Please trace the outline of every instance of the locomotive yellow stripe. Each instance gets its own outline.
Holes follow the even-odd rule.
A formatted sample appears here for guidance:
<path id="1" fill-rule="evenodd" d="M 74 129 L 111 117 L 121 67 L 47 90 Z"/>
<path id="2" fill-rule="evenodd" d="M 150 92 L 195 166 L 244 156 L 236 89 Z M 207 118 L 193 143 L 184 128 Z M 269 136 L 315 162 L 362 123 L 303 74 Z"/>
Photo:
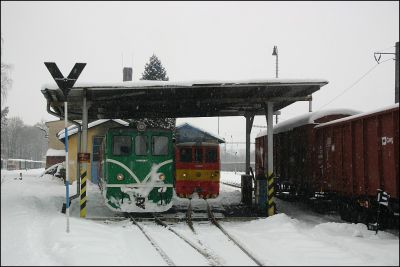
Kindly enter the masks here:
<path id="1" fill-rule="evenodd" d="M 203 170 L 183 169 L 177 169 L 176 172 L 176 181 L 213 181 L 218 182 L 220 179 L 220 172 L 216 170 Z"/>

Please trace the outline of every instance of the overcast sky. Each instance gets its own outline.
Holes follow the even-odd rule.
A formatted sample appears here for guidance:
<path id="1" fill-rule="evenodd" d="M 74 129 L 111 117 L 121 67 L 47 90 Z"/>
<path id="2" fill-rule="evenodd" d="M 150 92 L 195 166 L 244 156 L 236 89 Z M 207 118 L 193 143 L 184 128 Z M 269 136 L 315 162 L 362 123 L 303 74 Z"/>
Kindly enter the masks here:
<path id="1" fill-rule="evenodd" d="M 336 108 L 350 108 L 362 111 L 367 111 L 394 104 L 394 60 L 389 60 L 375 67 L 374 52 L 394 52 L 395 42 L 399 41 L 399 2 L 234 2 L 13 2 L 1 1 L 1 34 L 4 40 L 2 47 L 2 61 L 12 65 L 13 84 L 5 104 L 10 108 L 9 116 L 20 116 L 27 125 L 32 125 L 41 120 L 56 120 L 57 118 L 47 113 L 45 99 L 40 90 L 44 83 L 55 83 L 42 62 L 55 61 L 64 75 L 68 74 L 76 62 L 87 62 L 78 82 L 122 82 L 122 66 L 133 66 L 134 81 L 139 79 L 146 63 L 153 53 L 159 57 L 171 81 L 210 80 L 269 79 L 275 77 L 275 58 L 272 54 L 273 46 L 278 45 L 279 61 L 279 78 L 302 79 L 325 79 L 330 82 L 313 95 L 313 110 Z M 245 141 L 245 119 L 241 117 L 220 118 L 219 133 L 229 141 Z M 218 133 L 218 118 L 198 118 L 194 119 L 178 119 L 178 123 L 189 122 L 212 132 Z M 308 112 L 308 102 L 299 102 L 281 110 L 280 121 Z M 266 125 L 265 116 L 256 116 L 254 125 Z M 253 128 L 252 139 L 263 129 Z M 381 60 L 393 59 L 394 55 L 384 55 Z M 351 88 L 349 88 L 369 71 L 367 75 Z"/>

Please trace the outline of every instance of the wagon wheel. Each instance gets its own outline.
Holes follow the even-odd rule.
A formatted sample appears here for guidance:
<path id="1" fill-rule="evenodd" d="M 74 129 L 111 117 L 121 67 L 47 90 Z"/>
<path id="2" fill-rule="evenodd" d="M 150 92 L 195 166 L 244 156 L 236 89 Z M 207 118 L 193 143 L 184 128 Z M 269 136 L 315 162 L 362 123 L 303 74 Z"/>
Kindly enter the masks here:
<path id="1" fill-rule="evenodd" d="M 350 222 L 351 220 L 351 218 L 350 205 L 346 203 L 345 204 L 341 204 L 339 209 L 339 213 L 342 220 Z"/>

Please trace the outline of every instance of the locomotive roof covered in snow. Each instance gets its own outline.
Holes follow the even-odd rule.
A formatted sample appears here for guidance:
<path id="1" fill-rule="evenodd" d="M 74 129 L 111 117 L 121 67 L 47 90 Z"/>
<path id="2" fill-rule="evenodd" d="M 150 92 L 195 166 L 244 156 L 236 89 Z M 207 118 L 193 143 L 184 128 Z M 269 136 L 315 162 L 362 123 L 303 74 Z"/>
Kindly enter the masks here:
<path id="1" fill-rule="evenodd" d="M 194 126 L 188 123 L 183 123 L 185 124 L 178 125 L 176 128 L 176 143 L 195 142 L 204 142 L 204 144 L 207 142 L 225 143 L 225 142 L 224 138 L 200 128 L 201 127 Z"/>
<path id="2" fill-rule="evenodd" d="M 159 117 L 171 117 L 175 118 L 194 117 L 230 116 L 259 115 L 265 115 L 265 108 L 264 104 L 268 101 L 274 102 L 274 111 L 279 110 L 297 101 L 306 101 L 311 99 L 311 95 L 329 82 L 325 80 L 315 79 L 258 79 L 256 80 L 224 81 L 198 81 L 184 82 L 162 81 L 146 81 L 111 83 L 77 83 L 70 91 L 68 95 L 68 118 L 72 120 L 78 120 L 82 119 L 83 96 L 86 95 L 89 104 L 88 115 L 89 121 L 105 118 L 110 119 L 122 119 L 146 117 L 150 118 Z M 60 116 L 64 116 L 64 97 L 62 91 L 54 84 L 44 85 L 41 90 L 47 101 L 48 106 Z"/>
<path id="3" fill-rule="evenodd" d="M 274 134 L 292 130 L 294 128 L 309 124 L 315 124 L 315 121 L 326 116 L 335 115 L 345 115 L 350 116 L 361 113 L 359 111 L 348 109 L 329 109 L 325 110 L 310 112 L 295 117 L 281 122 L 274 126 Z M 267 135 L 267 130 L 264 130 L 257 135 L 256 138 Z"/>

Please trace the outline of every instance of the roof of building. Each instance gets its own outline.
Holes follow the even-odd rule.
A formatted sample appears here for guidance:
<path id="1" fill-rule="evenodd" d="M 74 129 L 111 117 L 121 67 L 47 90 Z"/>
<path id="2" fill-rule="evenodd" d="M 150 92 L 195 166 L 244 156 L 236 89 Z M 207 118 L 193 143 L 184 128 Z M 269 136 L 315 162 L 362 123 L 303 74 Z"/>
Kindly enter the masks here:
<path id="1" fill-rule="evenodd" d="M 88 129 L 109 121 L 110 121 L 110 119 L 101 119 L 92 122 L 88 124 Z M 78 132 L 78 128 L 75 124 L 73 125 L 72 125 L 67 128 L 68 130 L 68 136 L 70 136 L 75 134 Z M 129 124 L 129 123 L 123 120 L 118 119 L 114 119 L 111 121 L 113 121 L 120 124 L 124 126 L 128 126 Z M 64 139 L 65 135 L 65 129 L 62 130 L 57 133 L 57 136 L 59 140 Z"/>

